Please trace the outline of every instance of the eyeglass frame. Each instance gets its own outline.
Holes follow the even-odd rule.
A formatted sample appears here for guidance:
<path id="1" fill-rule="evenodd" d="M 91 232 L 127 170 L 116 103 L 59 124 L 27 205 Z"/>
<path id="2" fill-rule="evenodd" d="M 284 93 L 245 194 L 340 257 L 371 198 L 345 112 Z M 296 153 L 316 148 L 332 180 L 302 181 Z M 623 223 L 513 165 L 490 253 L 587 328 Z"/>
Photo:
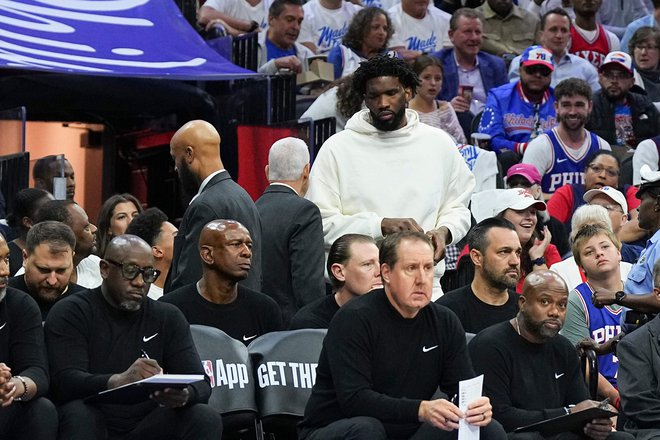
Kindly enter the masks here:
<path id="1" fill-rule="evenodd" d="M 660 47 L 658 46 L 639 45 L 635 45 L 634 48 L 634 49 L 645 50 L 649 51 L 656 50 L 660 49 Z"/>
<path id="2" fill-rule="evenodd" d="M 156 281 L 160 275 L 161 271 L 152 267 L 141 267 L 133 263 L 123 263 L 117 262 L 106 258 L 102 260 L 121 268 L 121 273 L 123 278 L 128 281 L 133 281 L 138 275 L 142 275 L 143 280 L 147 283 L 152 283 Z M 127 265 L 129 267 L 131 266 L 136 268 L 135 274 L 131 277 L 125 273 Z M 155 275 L 152 281 L 148 281 L 145 272 L 149 270 L 154 271 Z"/>
<path id="3" fill-rule="evenodd" d="M 620 170 L 615 172 L 611 169 L 605 168 L 598 165 L 594 165 L 590 164 L 586 167 L 589 168 L 596 174 L 601 174 L 604 170 L 608 177 L 612 177 L 612 178 L 621 176 L 620 175 Z"/>
<path id="4" fill-rule="evenodd" d="M 617 81 L 631 79 L 633 78 L 633 74 L 630 73 L 626 71 L 620 70 L 611 70 L 603 72 L 602 71 L 601 75 L 608 80 L 613 81 Z"/>

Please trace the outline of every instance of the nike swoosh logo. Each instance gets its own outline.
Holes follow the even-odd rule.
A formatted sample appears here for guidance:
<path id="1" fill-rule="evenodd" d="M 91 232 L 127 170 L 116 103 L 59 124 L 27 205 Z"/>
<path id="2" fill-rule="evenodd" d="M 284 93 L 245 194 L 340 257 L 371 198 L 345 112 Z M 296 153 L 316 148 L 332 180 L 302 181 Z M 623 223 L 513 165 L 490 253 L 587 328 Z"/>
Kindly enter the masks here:
<path id="1" fill-rule="evenodd" d="M 557 163 L 561 163 L 566 161 L 569 160 L 565 158 L 563 159 L 557 159 Z"/>
<path id="2" fill-rule="evenodd" d="M 7 322 L 5 322 L 1 327 L 0 325 L 0 330 L 4 328 L 6 326 Z"/>
<path id="3" fill-rule="evenodd" d="M 248 341 L 255 338 L 258 335 L 254 334 L 256 335 L 248 336 L 250 337 L 243 335 L 243 339 L 244 341 Z"/>
<path id="4" fill-rule="evenodd" d="M 438 345 L 434 345 L 436 346 L 428 347 L 428 348 L 424 346 L 423 345 L 423 349 L 422 349 L 424 353 L 428 352 L 438 347 Z"/>
<path id="5" fill-rule="evenodd" d="M 143 337 L 143 342 L 145 342 L 145 343 L 149 341 L 158 335 L 158 333 L 153 334 L 152 336 L 148 337 Z"/>
<path id="6" fill-rule="evenodd" d="M 563 373 L 559 374 L 555 373 L 555 378 L 557 379 L 563 376 L 565 373 Z"/>

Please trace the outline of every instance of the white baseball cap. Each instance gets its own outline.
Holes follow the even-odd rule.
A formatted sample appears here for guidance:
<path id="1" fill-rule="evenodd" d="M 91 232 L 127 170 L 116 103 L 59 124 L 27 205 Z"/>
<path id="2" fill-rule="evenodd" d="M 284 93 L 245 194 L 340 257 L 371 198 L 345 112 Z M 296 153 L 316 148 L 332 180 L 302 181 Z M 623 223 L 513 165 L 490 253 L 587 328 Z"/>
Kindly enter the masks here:
<path id="1" fill-rule="evenodd" d="M 624 213 L 627 214 L 628 212 L 628 205 L 624 195 L 616 189 L 609 186 L 604 186 L 601 188 L 591 189 L 584 194 L 583 199 L 585 202 L 589 203 L 593 198 L 599 194 L 604 194 L 621 207 Z"/>

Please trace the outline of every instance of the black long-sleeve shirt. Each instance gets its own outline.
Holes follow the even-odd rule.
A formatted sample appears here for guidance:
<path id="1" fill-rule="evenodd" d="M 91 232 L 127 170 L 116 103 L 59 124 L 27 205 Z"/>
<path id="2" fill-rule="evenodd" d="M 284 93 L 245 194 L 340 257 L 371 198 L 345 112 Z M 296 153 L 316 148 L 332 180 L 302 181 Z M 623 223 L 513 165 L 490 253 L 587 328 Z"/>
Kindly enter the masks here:
<path id="1" fill-rule="evenodd" d="M 564 407 L 578 403 L 590 397 L 580 369 L 578 356 L 575 348 L 565 337 L 558 335 L 544 343 L 538 344 L 527 341 L 515 331 L 508 320 L 484 330 L 469 343 L 469 350 L 475 370 L 479 374 L 484 374 L 484 394 L 490 398 L 493 409 L 493 417 L 504 426 L 505 431 L 510 432 L 516 428 L 565 414 Z"/>
<path id="2" fill-rule="evenodd" d="M 165 373 L 178 374 L 204 374 L 200 359 L 194 346 L 188 323 L 176 307 L 145 298 L 142 309 L 135 312 L 122 311 L 114 308 L 105 300 L 99 287 L 58 301 L 51 310 L 45 324 L 45 333 L 51 370 L 53 395 L 62 402 L 80 399 L 107 389 L 107 383 L 112 375 L 124 372 L 135 360 L 141 357 L 143 350 L 162 367 Z M 191 402 L 207 402 L 210 395 L 210 384 L 206 381 L 191 385 Z M 123 408 L 129 413 L 129 408 Z"/>
<path id="3" fill-rule="evenodd" d="M 48 392 L 49 384 L 48 368 L 40 310 L 35 301 L 27 294 L 11 287 L 7 287 L 6 297 L 0 303 L 0 362 L 3 362 L 12 369 L 12 374 L 28 377 L 34 381 L 37 387 L 36 397 L 44 395 Z"/>
<path id="4" fill-rule="evenodd" d="M 311 429 L 324 426 L 339 419 L 357 416 L 372 416 L 383 422 L 389 438 L 408 438 L 419 428 L 418 412 L 421 401 L 430 399 L 438 388 L 449 396 L 457 393 L 459 381 L 474 376 L 467 354 L 463 328 L 454 314 L 446 308 L 433 303 L 420 310 L 414 319 L 405 319 L 393 308 L 382 289 L 353 300 L 339 310 L 331 322 L 323 347 L 317 369 L 317 378 L 300 427 Z"/>

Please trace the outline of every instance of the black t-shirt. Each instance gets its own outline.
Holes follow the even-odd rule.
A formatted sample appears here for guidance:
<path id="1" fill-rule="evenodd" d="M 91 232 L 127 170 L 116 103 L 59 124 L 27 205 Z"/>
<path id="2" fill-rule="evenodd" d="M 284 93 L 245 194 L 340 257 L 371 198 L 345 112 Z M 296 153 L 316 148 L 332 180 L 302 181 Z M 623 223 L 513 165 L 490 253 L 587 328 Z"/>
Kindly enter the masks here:
<path id="1" fill-rule="evenodd" d="M 247 345 L 255 338 L 266 333 L 283 330 L 281 313 L 276 302 L 265 294 L 254 291 L 239 284 L 237 297 L 235 301 L 229 304 L 216 304 L 207 300 L 198 292 L 197 283 L 192 283 L 164 295 L 159 301 L 176 305 L 183 313 L 190 324 L 206 325 L 220 329 L 233 338 L 241 341 Z"/>
<path id="2" fill-rule="evenodd" d="M 505 304 L 498 306 L 491 305 L 483 302 L 473 292 L 470 284 L 446 293 L 435 302 L 452 310 L 458 317 L 466 332 L 473 333 L 477 333 L 486 328 L 498 323 L 509 320 L 517 315 L 518 311 L 518 294 L 513 291 L 509 290 L 509 299 Z"/>
<path id="3" fill-rule="evenodd" d="M 318 329 L 328 328 L 330 322 L 335 314 L 340 308 L 335 299 L 335 295 L 331 294 L 316 300 L 300 309 L 293 317 L 290 326 L 290 330 L 309 328 L 320 328 Z"/>
<path id="4" fill-rule="evenodd" d="M 70 283 L 64 293 L 58 298 L 56 302 L 47 302 L 31 294 L 28 289 L 27 285 L 25 281 L 24 274 L 9 278 L 8 285 L 24 292 L 31 296 L 36 302 L 41 312 L 42 321 L 45 321 L 50 310 L 55 303 L 73 294 L 74 293 L 86 290 L 86 288 L 74 283 Z"/>

